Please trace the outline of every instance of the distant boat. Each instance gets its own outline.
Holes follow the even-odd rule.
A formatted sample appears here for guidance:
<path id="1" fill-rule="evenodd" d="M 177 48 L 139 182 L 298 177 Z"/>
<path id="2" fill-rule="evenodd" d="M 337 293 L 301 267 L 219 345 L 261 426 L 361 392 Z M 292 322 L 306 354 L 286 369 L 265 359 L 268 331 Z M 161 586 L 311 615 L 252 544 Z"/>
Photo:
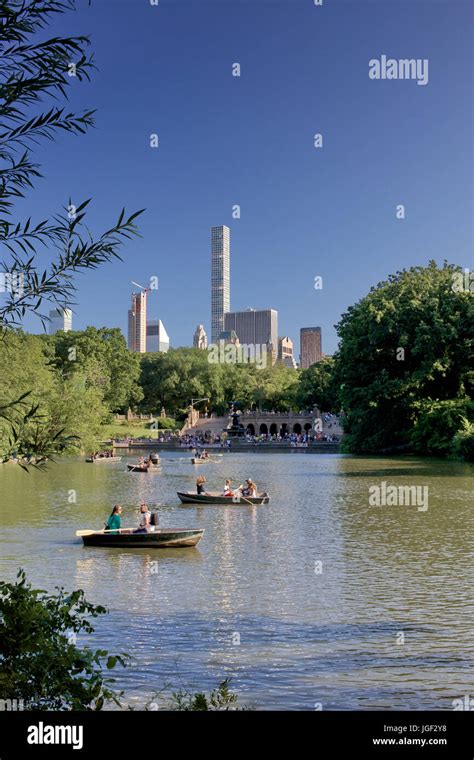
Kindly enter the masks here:
<path id="1" fill-rule="evenodd" d="M 112 456 L 108 457 L 100 456 L 95 457 L 90 457 L 86 458 L 86 462 L 95 464 L 106 463 L 115 463 L 121 461 L 122 457 L 120 456 Z"/>
<path id="2" fill-rule="evenodd" d="M 194 457 L 192 458 L 191 459 L 191 464 L 196 465 L 209 464 L 207 463 L 221 464 L 223 460 L 217 460 L 213 459 L 210 457 Z"/>
<path id="3" fill-rule="evenodd" d="M 232 497 L 227 497 L 217 493 L 200 494 L 187 492 L 177 492 L 177 494 L 182 503 L 224 504 L 231 504 L 235 503 L 256 505 L 263 504 L 268 504 L 270 501 L 270 497 L 267 493 L 263 493 L 255 497 L 249 497 L 241 496 L 237 493 L 234 501 Z"/>
<path id="4" fill-rule="evenodd" d="M 165 528 L 143 533 L 127 533 L 123 532 L 119 533 L 112 532 L 108 533 L 103 531 L 91 532 L 86 535 L 82 535 L 84 546 L 128 548 L 143 548 L 147 549 L 170 548 L 179 548 L 197 546 L 203 535 L 205 529 Z"/>

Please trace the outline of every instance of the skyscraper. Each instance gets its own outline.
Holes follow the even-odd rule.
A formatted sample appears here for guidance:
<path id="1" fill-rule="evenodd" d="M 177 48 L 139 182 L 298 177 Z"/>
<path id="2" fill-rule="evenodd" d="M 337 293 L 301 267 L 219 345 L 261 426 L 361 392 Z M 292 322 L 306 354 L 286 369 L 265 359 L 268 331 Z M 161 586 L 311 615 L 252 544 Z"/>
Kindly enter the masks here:
<path id="1" fill-rule="evenodd" d="M 272 309 L 260 310 L 249 309 L 245 311 L 235 312 L 226 312 L 224 320 L 224 331 L 235 331 L 241 344 L 267 346 L 268 351 L 272 352 L 272 363 L 276 362 L 278 347 L 278 312 Z"/>
<path id="2" fill-rule="evenodd" d="M 224 314 L 230 310 L 230 229 L 224 225 L 211 227 L 211 339 L 212 343 L 217 343 L 220 334 L 224 329 Z"/>
<path id="3" fill-rule="evenodd" d="M 303 370 L 322 360 L 322 335 L 320 327 L 308 327 L 300 329 L 300 365 Z"/>
<path id="4" fill-rule="evenodd" d="M 132 293 L 131 309 L 128 312 L 128 347 L 131 352 L 146 353 L 147 328 L 147 290 L 138 293 Z"/>
<path id="5" fill-rule="evenodd" d="M 294 346 L 293 341 L 287 336 L 283 337 L 279 337 L 278 342 L 278 360 L 290 368 L 296 369 L 296 363 L 293 352 Z"/>
<path id="6" fill-rule="evenodd" d="M 170 344 L 170 340 L 168 335 L 161 320 L 152 320 L 147 322 L 146 331 L 146 352 L 161 352 L 165 353 L 169 350 Z"/>
<path id="7" fill-rule="evenodd" d="M 72 328 L 72 311 L 67 308 L 62 308 L 60 307 L 49 311 L 49 334 L 52 335 L 59 331 L 70 331 Z"/>
<path id="8" fill-rule="evenodd" d="M 193 337 L 193 347 L 200 349 L 207 349 L 208 345 L 207 335 L 203 325 L 199 324 L 197 327 Z"/>

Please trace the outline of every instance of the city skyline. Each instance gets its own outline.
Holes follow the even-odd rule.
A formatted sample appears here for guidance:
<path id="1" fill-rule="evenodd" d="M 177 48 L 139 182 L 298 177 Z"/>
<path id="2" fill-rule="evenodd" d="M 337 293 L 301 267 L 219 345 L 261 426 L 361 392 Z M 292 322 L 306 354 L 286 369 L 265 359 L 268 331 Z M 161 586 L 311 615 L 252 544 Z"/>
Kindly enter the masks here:
<path id="1" fill-rule="evenodd" d="M 110 324 L 128 334 L 124 304 L 129 301 L 129 280 L 144 282 L 151 274 L 160 276 L 160 317 L 171 332 L 174 346 L 188 345 L 196 324 L 208 320 L 209 228 L 206 220 L 217 220 L 232 227 L 232 246 L 240 254 L 232 269 L 232 310 L 268 304 L 278 308 L 281 329 L 297 343 L 301 325 L 321 325 L 327 354 L 333 354 L 338 344 L 334 326 L 344 312 L 389 275 L 409 266 L 447 259 L 472 269 L 472 112 L 464 94 L 472 84 L 468 10 L 459 3 L 441 4 L 426 25 L 423 3 L 388 5 L 344 3 L 336 13 L 301 2 L 274 4 L 188 4 L 184 13 L 173 7 L 117 3 L 111 15 L 109 3 L 80 6 L 73 22 L 79 33 L 90 34 L 99 64 L 90 84 L 70 83 L 71 109 L 98 107 L 97 127 L 78 141 L 67 133 L 42 146 L 42 178 L 16 205 L 16 212 L 38 221 L 57 213 L 70 196 L 76 204 L 92 196 L 87 225 L 98 232 L 117 218 L 121 208 L 148 210 L 139 220 L 141 238 L 127 243 L 122 252 L 123 261 L 80 276 L 73 310 L 75 329 Z M 421 88 L 411 81 L 370 80 L 367 62 L 388 51 L 396 58 L 405 55 L 430 60 L 429 83 Z M 71 20 L 55 18 L 50 34 L 68 33 Z M 116 97 L 117 83 L 131 105 L 124 111 Z M 130 55 L 123 59 L 121 39 L 126 32 Z M 298 55 L 288 59 L 284 51 L 297 42 Z M 36 333 L 40 323 L 27 319 L 24 328 Z M 396 205 L 405 205 L 406 219 L 396 219 Z M 232 62 L 241 62 L 241 77 L 232 76 Z M 150 148 L 150 134 L 159 134 L 159 148 Z M 322 133 L 323 148 L 315 148 L 315 133 Z M 178 35 L 183 44 L 177 57 L 173 40 Z M 150 60 L 143 59 L 143 49 L 154 50 Z M 322 277 L 322 288 L 315 289 L 315 277 Z M 186 308 L 177 305 L 184 291 Z M 101 169 L 91 174 L 91 160 Z M 203 54 L 212 44 L 214 56 Z M 173 82 L 180 81 L 179 99 Z M 350 33 L 355 24 L 361 34 Z"/>

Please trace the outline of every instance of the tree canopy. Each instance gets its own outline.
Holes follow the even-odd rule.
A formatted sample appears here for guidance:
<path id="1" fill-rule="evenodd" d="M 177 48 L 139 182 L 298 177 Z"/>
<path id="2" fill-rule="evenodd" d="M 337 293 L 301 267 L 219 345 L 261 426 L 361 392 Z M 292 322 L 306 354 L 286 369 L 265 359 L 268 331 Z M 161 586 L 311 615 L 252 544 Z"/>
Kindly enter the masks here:
<path id="1" fill-rule="evenodd" d="M 372 453 L 400 447 L 411 448 L 422 453 L 447 454 L 455 435 L 472 416 L 474 309 L 473 293 L 452 287 L 459 268 L 445 263 L 441 269 L 432 261 L 427 267 L 415 267 L 397 273 L 372 288 L 368 295 L 346 311 L 337 327 L 341 341 L 335 367 L 335 377 L 341 404 L 346 413 L 346 445 L 350 451 Z"/>

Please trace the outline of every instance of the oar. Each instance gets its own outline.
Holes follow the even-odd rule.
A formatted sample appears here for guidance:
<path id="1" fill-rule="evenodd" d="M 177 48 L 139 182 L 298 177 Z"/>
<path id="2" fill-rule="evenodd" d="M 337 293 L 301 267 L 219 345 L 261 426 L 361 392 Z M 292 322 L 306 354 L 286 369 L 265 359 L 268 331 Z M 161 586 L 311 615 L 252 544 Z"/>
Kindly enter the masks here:
<path id="1" fill-rule="evenodd" d="M 242 500 L 246 502 L 252 506 L 254 506 L 254 504 L 250 501 L 247 499 L 240 493 L 238 496 L 239 500 Z M 236 489 L 237 492 L 240 489 Z M 235 495 L 237 495 L 236 493 Z"/>
<path id="2" fill-rule="evenodd" d="M 109 529 L 105 530 L 76 530 L 76 536 L 81 537 L 99 533 L 102 534 L 109 533 L 113 533 L 130 532 L 132 529 Z"/>
<path id="3" fill-rule="evenodd" d="M 138 509 L 140 506 L 140 504 L 125 504 L 120 506 L 127 508 L 134 508 Z M 143 502 L 149 507 L 156 507 L 163 506 L 163 504 L 161 503 L 151 503 Z"/>

